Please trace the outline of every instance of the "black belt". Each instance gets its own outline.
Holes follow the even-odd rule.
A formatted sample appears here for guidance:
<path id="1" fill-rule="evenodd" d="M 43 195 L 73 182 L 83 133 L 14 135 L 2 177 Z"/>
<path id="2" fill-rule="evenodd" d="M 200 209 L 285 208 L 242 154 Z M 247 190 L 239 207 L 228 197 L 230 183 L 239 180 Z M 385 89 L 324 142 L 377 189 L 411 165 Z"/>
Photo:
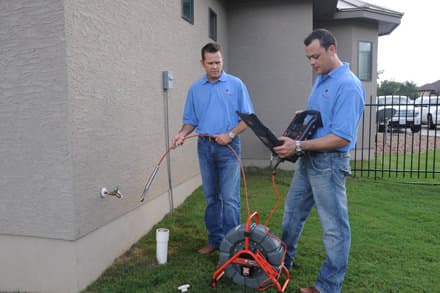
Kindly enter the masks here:
<path id="1" fill-rule="evenodd" d="M 212 142 L 216 142 L 216 137 L 212 136 L 199 136 L 200 139 L 205 140 Z"/>
<path id="2" fill-rule="evenodd" d="M 335 150 L 326 150 L 322 151 L 309 151 L 305 153 L 311 156 L 315 156 L 329 154 L 333 154 L 337 153 L 339 154 L 346 153 L 341 151 Z"/>

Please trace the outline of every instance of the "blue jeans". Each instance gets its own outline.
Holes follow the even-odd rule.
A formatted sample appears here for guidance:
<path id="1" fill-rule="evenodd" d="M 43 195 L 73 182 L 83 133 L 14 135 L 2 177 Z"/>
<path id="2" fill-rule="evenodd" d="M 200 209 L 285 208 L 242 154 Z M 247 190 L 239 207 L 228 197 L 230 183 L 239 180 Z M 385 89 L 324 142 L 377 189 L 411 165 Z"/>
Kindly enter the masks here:
<path id="1" fill-rule="evenodd" d="M 199 162 L 206 202 L 205 217 L 205 224 L 208 231 L 208 243 L 213 247 L 218 248 L 225 235 L 233 228 L 240 224 L 240 163 L 229 147 L 215 143 L 216 142 L 199 137 L 198 142 L 198 150 Z M 241 150 L 239 137 L 237 137 L 229 144 L 240 157 Z"/>
<path id="2" fill-rule="evenodd" d="M 286 199 L 282 224 L 282 240 L 287 244 L 287 251 L 285 262 L 287 268 L 291 269 L 297 249 L 297 244 L 307 218 L 313 206 L 316 206 L 322 229 L 323 241 L 326 254 L 326 259 L 322 265 L 315 286 L 321 292 L 331 293 L 340 292 L 348 264 L 351 236 L 347 207 L 347 200 L 345 184 L 345 177 L 351 172 L 349 163 L 350 159 L 349 153 L 334 153 L 307 153 L 297 161 L 294 177 Z"/>

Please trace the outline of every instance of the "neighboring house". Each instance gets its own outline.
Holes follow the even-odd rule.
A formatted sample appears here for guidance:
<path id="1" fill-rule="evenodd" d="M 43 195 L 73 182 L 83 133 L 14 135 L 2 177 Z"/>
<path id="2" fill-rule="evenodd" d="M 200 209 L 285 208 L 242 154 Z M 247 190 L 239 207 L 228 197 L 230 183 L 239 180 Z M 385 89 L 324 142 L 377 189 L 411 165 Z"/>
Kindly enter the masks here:
<path id="1" fill-rule="evenodd" d="M 440 80 L 436 81 L 435 82 L 426 84 L 419 87 L 417 89 L 419 96 L 436 96 L 440 95 Z"/>
<path id="2" fill-rule="evenodd" d="M 195 140 L 190 140 L 170 154 L 170 171 L 164 163 L 142 204 L 139 199 L 148 177 L 165 151 L 170 137 L 180 128 L 182 112 L 187 90 L 191 83 L 203 74 L 199 64 L 200 48 L 209 41 L 218 41 L 224 47 L 226 71 L 241 77 L 248 87 L 257 113 L 266 124 L 280 135 L 296 110 L 304 108 L 314 76 L 304 54 L 303 38 L 314 28 L 325 27 L 337 34 L 339 54 L 363 80 L 368 96 L 376 96 L 377 46 L 379 36 L 389 34 L 399 24 L 403 14 L 359 1 L 313 0 L 181 0 L 109 1 L 15 0 L 0 2 L 0 127 L 1 133 L 0 154 L 2 161 L 0 168 L 0 291 L 78 292 L 97 278 L 120 255 L 147 232 L 173 208 L 178 206 L 201 182 L 197 161 Z M 247 131 L 243 136 L 243 158 L 246 165 L 267 166 L 270 154 L 251 132 Z M 172 88 L 164 92 L 162 85 L 162 71 L 172 71 L 174 78 Z M 124 199 L 108 196 L 101 199 L 100 192 L 103 186 L 110 190 L 119 187 Z"/>

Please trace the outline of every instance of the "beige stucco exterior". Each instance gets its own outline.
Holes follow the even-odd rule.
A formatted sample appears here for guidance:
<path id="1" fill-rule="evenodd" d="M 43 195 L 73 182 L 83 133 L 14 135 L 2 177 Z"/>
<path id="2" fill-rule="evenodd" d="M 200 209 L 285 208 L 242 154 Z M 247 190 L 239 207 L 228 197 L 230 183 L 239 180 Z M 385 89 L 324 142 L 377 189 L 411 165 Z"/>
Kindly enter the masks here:
<path id="1" fill-rule="evenodd" d="M 188 86 L 204 73 L 199 64 L 201 46 L 212 40 L 208 36 L 208 10 L 215 10 L 218 18 L 218 41 L 223 47 L 226 71 L 239 77 L 247 84 L 257 115 L 279 135 L 288 124 L 294 112 L 305 107 L 313 76 L 304 54 L 302 40 L 313 28 L 313 1 L 299 0 L 256 1 L 244 0 L 195 0 L 194 25 L 181 18 L 181 0 L 160 1 L 15 0 L 0 2 L 0 153 L 0 291 L 77 292 L 92 282 L 120 255 L 164 217 L 172 208 L 180 205 L 201 183 L 194 139 L 170 153 L 170 182 L 166 162 L 162 164 L 144 202 L 139 201 L 147 179 L 166 150 L 168 131 L 172 136 L 181 127 L 181 116 Z M 334 31 L 339 41 L 340 55 L 352 64 L 352 68 L 356 73 L 357 43 L 359 39 L 372 41 L 376 61 L 377 49 L 377 33 L 375 26 L 348 22 L 329 23 L 325 25 Z M 242 134 L 243 161 L 247 165 L 268 166 L 270 154 L 251 132 Z M 168 91 L 162 89 L 162 71 L 171 71 L 174 75 L 174 87 Z M 103 186 L 110 190 L 118 186 L 124 198 L 99 196 Z M 375 94 L 376 66 L 374 61 L 373 82 L 364 84 L 369 94 Z"/>
<path id="2" fill-rule="evenodd" d="M 294 4 L 290 1 L 278 1 L 274 3 L 266 1 L 258 1 L 253 5 L 245 5 L 239 1 L 232 4 L 228 15 L 230 52 L 229 57 L 229 65 L 232 71 L 238 74 L 246 83 L 254 104 L 255 111 L 262 121 L 277 134 L 281 135 L 296 111 L 305 108 L 308 92 L 312 83 L 312 73 L 304 55 L 304 46 L 302 40 L 310 31 L 313 26 L 312 13 L 312 7 L 308 1 L 298 1 Z M 242 135 L 243 143 L 243 160 L 246 165 L 265 167 L 270 165 L 270 152 L 250 130 Z"/>

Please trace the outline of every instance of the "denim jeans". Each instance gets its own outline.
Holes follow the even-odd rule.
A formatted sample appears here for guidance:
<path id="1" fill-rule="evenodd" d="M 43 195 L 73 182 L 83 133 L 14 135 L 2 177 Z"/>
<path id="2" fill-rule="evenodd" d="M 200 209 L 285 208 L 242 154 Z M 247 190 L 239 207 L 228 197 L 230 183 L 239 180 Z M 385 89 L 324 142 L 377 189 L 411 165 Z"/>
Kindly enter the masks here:
<path id="1" fill-rule="evenodd" d="M 208 243 L 213 247 L 218 248 L 225 235 L 233 228 L 240 224 L 240 162 L 228 146 L 221 145 L 200 137 L 198 140 L 198 150 L 199 162 L 206 202 L 205 217 L 205 224 L 208 231 Z M 239 136 L 233 139 L 230 145 L 240 157 L 241 150 Z"/>
<path id="2" fill-rule="evenodd" d="M 349 163 L 350 157 L 348 153 L 331 152 L 333 153 L 307 153 L 298 160 L 291 186 L 286 198 L 282 226 L 282 240 L 287 244 L 287 251 L 285 262 L 287 268 L 291 269 L 297 249 L 297 244 L 306 220 L 315 204 L 321 225 L 323 241 L 326 254 L 326 259 L 322 265 L 315 286 L 322 292 L 330 293 L 340 292 L 348 264 L 351 236 L 347 207 L 347 200 L 345 184 L 345 177 L 351 172 Z"/>

